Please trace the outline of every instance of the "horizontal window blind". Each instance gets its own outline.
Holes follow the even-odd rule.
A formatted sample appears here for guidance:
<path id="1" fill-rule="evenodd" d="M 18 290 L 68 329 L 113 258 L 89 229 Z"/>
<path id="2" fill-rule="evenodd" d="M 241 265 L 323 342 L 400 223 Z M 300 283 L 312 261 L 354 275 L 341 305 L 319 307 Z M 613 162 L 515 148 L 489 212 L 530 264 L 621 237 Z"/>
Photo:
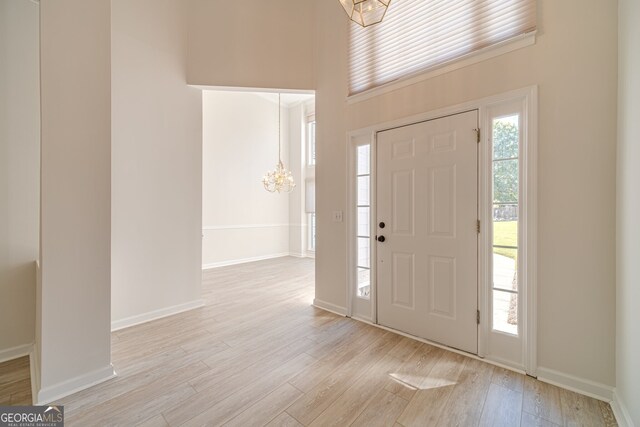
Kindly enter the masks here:
<path id="1" fill-rule="evenodd" d="M 350 94 L 355 94 L 407 76 L 432 69 L 471 53 L 529 32 L 536 30 L 536 0 L 393 0 L 382 23 L 365 28 L 352 23 L 350 29 Z"/>

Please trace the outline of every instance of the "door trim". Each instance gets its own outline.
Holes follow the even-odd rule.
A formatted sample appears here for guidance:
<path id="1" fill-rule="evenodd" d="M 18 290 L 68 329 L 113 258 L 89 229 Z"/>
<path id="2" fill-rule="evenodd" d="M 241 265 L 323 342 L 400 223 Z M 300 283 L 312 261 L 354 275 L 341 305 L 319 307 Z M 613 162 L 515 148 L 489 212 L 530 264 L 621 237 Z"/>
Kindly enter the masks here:
<path id="1" fill-rule="evenodd" d="M 377 157 L 376 144 L 376 133 L 383 131 L 473 110 L 479 110 L 479 119 L 483 141 L 487 141 L 488 108 L 502 103 L 518 101 L 523 102 L 524 132 L 522 168 L 523 172 L 523 198 L 526 202 L 523 245 L 525 249 L 523 266 L 524 277 L 521 294 L 525 300 L 522 304 L 522 361 L 509 361 L 492 354 L 489 345 L 489 296 L 490 282 L 488 276 L 491 249 L 489 235 L 481 231 L 479 238 L 478 259 L 478 306 L 481 313 L 481 320 L 478 330 L 478 356 L 525 372 L 535 377 L 537 369 L 537 129 L 537 86 L 533 85 L 496 95 L 365 127 L 347 133 L 347 170 L 348 176 L 347 209 L 347 316 L 377 324 L 376 290 L 377 286 L 376 279 L 375 263 L 371 263 L 371 294 L 368 304 L 360 304 L 358 309 L 354 309 L 357 300 L 363 300 L 355 296 L 357 288 L 355 262 L 355 217 L 355 169 L 356 165 L 355 146 L 371 144 L 371 225 L 375 226 L 375 208 L 376 180 L 375 161 Z M 481 144 L 478 157 L 479 209 L 479 219 L 483 225 L 491 220 L 487 192 L 487 183 L 491 182 L 490 156 L 486 148 L 487 144 Z M 376 245 L 372 244 L 371 259 L 377 259 Z M 371 236 L 375 236 L 375 230 L 371 230 Z"/>

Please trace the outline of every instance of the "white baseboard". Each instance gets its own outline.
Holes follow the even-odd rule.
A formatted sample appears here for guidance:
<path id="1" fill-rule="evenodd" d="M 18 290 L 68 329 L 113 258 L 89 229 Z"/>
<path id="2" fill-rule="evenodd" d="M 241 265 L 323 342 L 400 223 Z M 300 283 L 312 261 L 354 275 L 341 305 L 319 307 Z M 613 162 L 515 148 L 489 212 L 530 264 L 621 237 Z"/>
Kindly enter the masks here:
<path id="1" fill-rule="evenodd" d="M 537 371 L 537 375 L 538 380 L 575 392 L 607 402 L 611 402 L 613 397 L 614 388 L 610 386 L 557 371 L 548 368 L 538 367 Z"/>
<path id="2" fill-rule="evenodd" d="M 112 332 L 115 331 L 133 326 L 162 318 L 201 307 L 205 305 L 205 301 L 202 299 L 192 301 L 173 306 L 160 309 L 118 320 L 112 321 L 111 326 Z"/>
<path id="3" fill-rule="evenodd" d="M 284 253 L 272 254 L 254 257 L 238 259 L 224 261 L 212 263 L 204 264 L 202 265 L 202 269 L 204 270 L 222 267 L 240 264 L 259 261 L 290 256 L 289 251 Z"/>
<path id="4" fill-rule="evenodd" d="M 347 308 L 343 307 L 317 299 L 313 299 L 313 305 L 318 308 L 328 311 L 341 316 L 347 316 Z"/>
<path id="5" fill-rule="evenodd" d="M 42 405 L 46 404 L 91 387 L 115 377 L 116 374 L 111 364 L 103 368 L 59 383 L 39 390 L 34 396 L 34 405 Z"/>
<path id="6" fill-rule="evenodd" d="M 0 363 L 11 360 L 21 357 L 30 355 L 33 349 L 34 343 L 26 344 L 9 348 L 8 349 L 0 350 Z"/>
<path id="7" fill-rule="evenodd" d="M 626 405 L 619 395 L 615 388 L 613 391 L 613 399 L 611 403 L 611 407 L 619 427 L 634 427 L 635 425 L 628 410 Z"/>

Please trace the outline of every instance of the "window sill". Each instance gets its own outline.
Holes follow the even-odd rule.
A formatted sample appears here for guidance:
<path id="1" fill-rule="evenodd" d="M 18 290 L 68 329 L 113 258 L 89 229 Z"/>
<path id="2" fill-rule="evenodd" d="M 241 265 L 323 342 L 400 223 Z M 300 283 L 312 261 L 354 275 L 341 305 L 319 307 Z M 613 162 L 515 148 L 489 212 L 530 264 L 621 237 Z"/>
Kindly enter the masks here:
<path id="1" fill-rule="evenodd" d="M 468 66 L 535 44 L 536 38 L 536 30 L 510 39 L 498 44 L 490 46 L 435 67 L 420 72 L 364 91 L 347 97 L 347 104 L 353 104 L 397 90 L 429 79 Z"/>

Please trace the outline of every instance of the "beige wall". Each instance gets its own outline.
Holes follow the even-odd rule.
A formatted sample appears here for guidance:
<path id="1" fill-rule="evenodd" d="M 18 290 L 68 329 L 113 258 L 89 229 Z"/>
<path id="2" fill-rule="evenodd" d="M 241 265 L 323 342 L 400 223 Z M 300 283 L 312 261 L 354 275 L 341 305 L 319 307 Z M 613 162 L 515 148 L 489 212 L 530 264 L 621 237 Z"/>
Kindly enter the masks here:
<path id="1" fill-rule="evenodd" d="M 640 247 L 640 192 L 638 188 L 640 181 L 640 44 L 640 3 L 634 0 L 619 0 L 619 40 L 618 167 L 617 234 L 618 238 L 617 253 L 617 322 L 616 385 L 618 397 L 627 409 L 634 423 L 640 426 L 640 364 L 638 360 L 640 353 L 640 334 L 637 329 L 640 324 L 640 265 L 639 261 Z"/>
<path id="2" fill-rule="evenodd" d="M 266 171 L 275 169 L 278 158 L 278 113 L 277 94 L 239 92 L 203 91 L 203 242 L 202 267 L 209 267 L 249 259 L 289 254 L 289 194 L 268 193 L 263 187 L 261 180 Z M 286 167 L 290 167 L 289 155 L 288 108 L 282 105 L 282 158 Z"/>
<path id="3" fill-rule="evenodd" d="M 346 306 L 346 223 L 331 223 L 331 211 L 346 209 L 346 131 L 484 97 L 535 84 L 539 85 L 539 181 L 538 366 L 611 386 L 615 384 L 615 195 L 617 3 L 600 0 L 541 0 L 539 4 L 539 36 L 535 45 L 448 73 L 402 89 L 351 105 L 345 103 L 347 88 L 347 21 L 338 2 L 316 2 L 316 40 L 318 148 L 317 184 L 318 236 L 316 298 L 337 306 Z"/>
<path id="4" fill-rule="evenodd" d="M 112 157 L 112 322 L 119 327 L 173 307 L 197 304 L 201 287 L 201 167 L 202 163 L 201 92 L 186 85 L 187 23 L 187 3 L 179 0 L 112 0 Z"/>
<path id="5" fill-rule="evenodd" d="M 0 360 L 15 356 L 17 351 L 24 352 L 34 342 L 35 326 L 35 261 L 38 257 L 39 247 L 39 185 L 40 117 L 39 94 L 39 6 L 29 1 L 0 0 L 0 56 L 2 63 L 0 71 Z"/>
<path id="6" fill-rule="evenodd" d="M 193 84 L 219 86 L 267 88 L 311 89 L 313 85 L 313 29 L 310 25 L 313 21 L 313 4 L 311 0 L 249 0 L 235 1 L 213 0 L 189 0 L 189 50 L 188 83 Z"/>
<path id="7" fill-rule="evenodd" d="M 41 296 L 40 389 L 35 400 L 42 402 L 69 391 L 107 378 L 113 373 L 110 363 L 110 293 L 111 189 L 110 72 L 110 0 L 57 0 L 41 2 L 41 124 L 42 128 L 41 151 Z"/>

